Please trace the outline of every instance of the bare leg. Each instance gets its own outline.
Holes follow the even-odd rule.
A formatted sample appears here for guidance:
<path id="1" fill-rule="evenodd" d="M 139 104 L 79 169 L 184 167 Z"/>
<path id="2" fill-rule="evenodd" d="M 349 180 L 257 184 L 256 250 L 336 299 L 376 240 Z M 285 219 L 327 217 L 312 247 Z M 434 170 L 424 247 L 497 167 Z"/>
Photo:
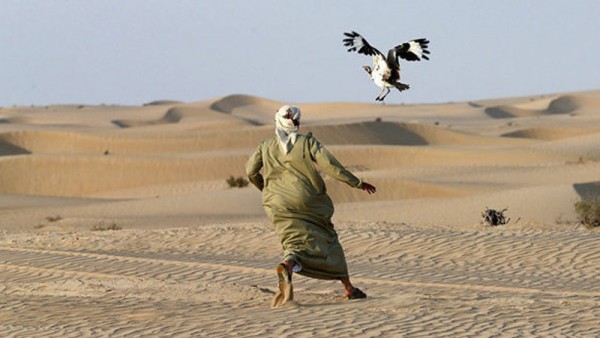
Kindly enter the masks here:
<path id="1" fill-rule="evenodd" d="M 349 277 L 344 277 L 340 279 L 344 287 L 346 296 L 349 296 L 354 287 L 351 283 Z"/>
<path id="2" fill-rule="evenodd" d="M 273 308 L 282 306 L 283 305 L 290 301 L 293 301 L 293 291 L 292 280 L 293 266 L 296 264 L 294 260 L 289 259 L 284 261 L 277 267 L 276 271 L 279 279 L 278 285 L 279 289 L 278 291 L 272 300 L 271 305 Z"/>

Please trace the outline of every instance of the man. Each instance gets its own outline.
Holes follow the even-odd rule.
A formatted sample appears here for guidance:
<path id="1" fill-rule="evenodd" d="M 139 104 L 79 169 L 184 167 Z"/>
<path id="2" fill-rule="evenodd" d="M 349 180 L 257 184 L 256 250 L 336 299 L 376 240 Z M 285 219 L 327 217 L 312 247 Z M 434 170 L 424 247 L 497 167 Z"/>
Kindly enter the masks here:
<path id="1" fill-rule="evenodd" d="M 266 213 L 274 225 L 284 251 L 284 258 L 277 268 L 279 283 L 279 290 L 272 302 L 272 307 L 278 307 L 293 299 L 292 276 L 293 271 L 308 277 L 330 280 L 339 279 L 345 288 L 345 294 L 348 299 L 366 298 L 366 294 L 351 284 L 343 250 L 331 220 L 334 210 L 332 201 L 326 192 L 326 186 L 316 167 L 328 175 L 353 187 L 361 189 L 371 194 L 377 190 L 374 186 L 359 179 L 341 165 L 333 155 L 310 133 L 306 135 L 298 134 L 301 112 L 297 106 L 284 105 L 275 113 L 275 137 L 263 141 L 249 159 L 246 166 L 246 171 L 249 179 L 262 193 L 262 201 Z M 259 174 L 262 168 L 265 175 Z"/>

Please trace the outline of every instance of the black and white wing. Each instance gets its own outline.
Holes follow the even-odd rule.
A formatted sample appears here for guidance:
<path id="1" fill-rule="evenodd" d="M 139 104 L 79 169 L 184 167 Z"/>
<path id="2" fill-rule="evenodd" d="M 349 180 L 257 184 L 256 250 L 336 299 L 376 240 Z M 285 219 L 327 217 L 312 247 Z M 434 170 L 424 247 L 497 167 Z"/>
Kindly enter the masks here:
<path id="1" fill-rule="evenodd" d="M 373 56 L 378 55 L 383 55 L 381 52 L 369 44 L 366 39 L 356 32 L 353 31 L 350 33 L 345 32 L 344 34 L 347 38 L 343 39 L 344 46 L 351 47 L 346 51 L 350 52 L 355 51 L 361 54 Z"/>
<path id="2" fill-rule="evenodd" d="M 422 59 L 429 60 L 428 54 L 430 54 L 428 47 L 429 41 L 424 38 L 419 39 L 415 39 L 397 46 L 392 49 L 388 54 L 388 60 L 391 55 L 389 55 L 394 51 L 396 55 L 408 61 L 419 61 Z"/>

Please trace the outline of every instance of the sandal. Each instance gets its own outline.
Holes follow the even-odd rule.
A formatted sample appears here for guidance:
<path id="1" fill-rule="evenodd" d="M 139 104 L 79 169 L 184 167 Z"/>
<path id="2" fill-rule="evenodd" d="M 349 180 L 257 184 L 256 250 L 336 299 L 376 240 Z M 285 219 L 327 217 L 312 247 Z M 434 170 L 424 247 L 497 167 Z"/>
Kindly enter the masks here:
<path id="1" fill-rule="evenodd" d="M 347 297 L 349 299 L 362 299 L 367 298 L 367 295 L 363 291 L 358 288 L 354 288 L 351 292 Z"/>

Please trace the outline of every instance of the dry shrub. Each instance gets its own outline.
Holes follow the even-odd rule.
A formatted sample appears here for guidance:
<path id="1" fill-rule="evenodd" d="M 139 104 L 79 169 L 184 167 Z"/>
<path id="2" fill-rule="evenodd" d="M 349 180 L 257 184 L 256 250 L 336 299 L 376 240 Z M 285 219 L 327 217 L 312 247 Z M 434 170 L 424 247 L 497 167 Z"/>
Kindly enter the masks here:
<path id="1" fill-rule="evenodd" d="M 57 216 L 50 216 L 46 217 L 46 220 L 49 222 L 57 222 L 63 219 L 62 218 L 60 215 L 55 215 Z"/>
<path id="2" fill-rule="evenodd" d="M 506 208 L 500 211 L 495 210 L 491 209 L 487 208 L 482 212 L 482 219 L 480 220 L 480 224 L 488 226 L 495 226 L 507 224 L 510 220 L 510 218 L 507 219 L 504 213 L 507 209 Z"/>
<path id="3" fill-rule="evenodd" d="M 596 195 L 592 196 L 588 196 L 579 200 L 580 201 L 575 202 L 574 207 L 577 218 L 579 222 L 588 228 L 595 228 L 600 227 L 600 196 Z"/>
<path id="4" fill-rule="evenodd" d="M 102 221 L 101 222 L 95 225 L 91 228 L 91 231 L 111 231 L 120 230 L 123 228 L 119 226 L 114 222 L 108 223 L 106 223 Z"/>
<path id="5" fill-rule="evenodd" d="M 238 177 L 230 176 L 226 181 L 230 188 L 232 188 L 236 187 L 241 188 L 246 187 L 249 183 L 249 181 L 242 177 Z"/>

